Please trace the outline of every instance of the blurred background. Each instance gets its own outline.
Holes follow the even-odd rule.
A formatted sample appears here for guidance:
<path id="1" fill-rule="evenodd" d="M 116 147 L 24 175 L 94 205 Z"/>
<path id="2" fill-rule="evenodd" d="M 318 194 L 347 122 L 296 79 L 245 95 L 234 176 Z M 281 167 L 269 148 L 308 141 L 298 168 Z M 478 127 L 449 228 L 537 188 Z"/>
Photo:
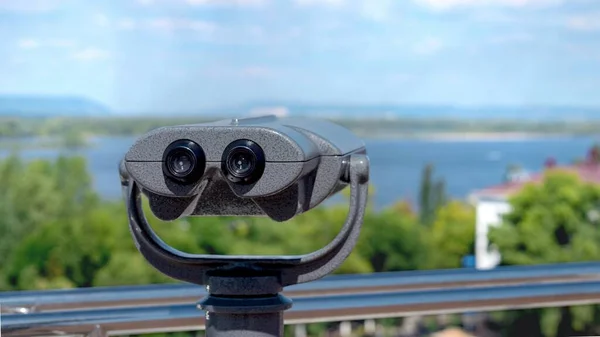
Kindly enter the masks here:
<path id="1" fill-rule="evenodd" d="M 371 162 L 371 203 L 358 247 L 337 274 L 429 269 L 464 268 L 492 269 L 498 266 L 600 260 L 600 146 L 600 2 L 593 0 L 197 0 L 0 0 L 0 290 L 46 289 L 174 282 L 157 273 L 138 253 L 129 234 L 116 165 L 137 137 L 155 127 L 238 117 L 269 115 L 326 118 L 345 126 L 365 139 Z M 336 234 L 346 214 L 345 196 L 340 194 L 318 209 L 281 225 L 262 218 L 231 218 L 187 219 L 166 223 L 151 218 L 156 231 L 170 244 L 185 251 L 224 254 L 296 254 L 309 252 L 326 244 Z M 478 318 L 477 336 L 567 336 L 600 334 L 600 310 L 595 306 L 491 313 Z M 467 330 L 463 318 L 451 316 L 379 321 L 385 335 L 424 336 L 455 326 Z M 310 325 L 309 336 L 335 335 L 339 332 L 335 323 Z"/>

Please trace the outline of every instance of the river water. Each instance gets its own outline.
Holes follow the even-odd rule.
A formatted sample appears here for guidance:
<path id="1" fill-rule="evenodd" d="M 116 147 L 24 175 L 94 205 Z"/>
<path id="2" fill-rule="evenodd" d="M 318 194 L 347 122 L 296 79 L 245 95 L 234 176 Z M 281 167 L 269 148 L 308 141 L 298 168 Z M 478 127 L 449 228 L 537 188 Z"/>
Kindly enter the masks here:
<path id="1" fill-rule="evenodd" d="M 548 157 L 553 157 L 560 163 L 567 164 L 578 158 L 584 157 L 587 151 L 600 137 L 567 137 L 521 140 L 471 140 L 467 141 L 437 140 L 400 140 L 396 139 L 384 140 L 366 140 L 367 148 L 371 162 L 371 180 L 376 190 L 373 202 L 379 206 L 388 205 L 400 199 L 417 200 L 420 178 L 423 167 L 428 163 L 434 164 L 436 176 L 445 178 L 448 193 L 453 197 L 464 198 L 474 190 L 501 183 L 507 164 L 518 164 L 531 171 L 540 170 Z M 96 190 L 105 198 L 120 198 L 120 186 L 117 168 L 118 162 L 134 141 L 135 137 L 102 137 L 94 139 L 94 146 L 69 153 L 86 156 Z M 21 152 L 24 158 L 54 158 L 62 151 L 57 149 L 26 149 Z M 0 158 L 8 155 L 8 150 L 0 150 Z"/>

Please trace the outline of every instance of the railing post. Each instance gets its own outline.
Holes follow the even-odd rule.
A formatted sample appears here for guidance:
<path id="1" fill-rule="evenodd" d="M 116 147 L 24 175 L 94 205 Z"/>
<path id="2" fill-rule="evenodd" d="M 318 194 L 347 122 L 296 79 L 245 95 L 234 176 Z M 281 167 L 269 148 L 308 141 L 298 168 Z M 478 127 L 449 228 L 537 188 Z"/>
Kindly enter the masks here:
<path id="1" fill-rule="evenodd" d="M 340 323 L 340 327 L 339 328 L 341 337 L 351 337 L 352 331 L 352 327 L 351 322 L 347 321 L 345 321 Z"/>
<path id="2" fill-rule="evenodd" d="M 441 315 L 437 315 L 436 319 L 437 323 L 440 327 L 445 328 L 449 325 L 450 325 L 450 315 L 446 314 L 439 314 Z"/>
<path id="3" fill-rule="evenodd" d="M 298 324 L 294 326 L 295 333 L 295 337 L 307 337 L 306 325 L 304 324 Z"/>
<path id="4" fill-rule="evenodd" d="M 418 324 L 421 318 L 420 316 L 408 316 L 406 317 L 405 317 L 402 324 L 399 328 L 399 334 L 405 336 L 403 335 L 411 336 L 416 334 L 418 329 Z"/>
<path id="5" fill-rule="evenodd" d="M 364 327 L 364 331 L 365 335 L 370 336 L 374 336 L 376 333 L 377 328 L 376 321 L 373 319 L 367 319 L 369 320 L 365 320 Z"/>

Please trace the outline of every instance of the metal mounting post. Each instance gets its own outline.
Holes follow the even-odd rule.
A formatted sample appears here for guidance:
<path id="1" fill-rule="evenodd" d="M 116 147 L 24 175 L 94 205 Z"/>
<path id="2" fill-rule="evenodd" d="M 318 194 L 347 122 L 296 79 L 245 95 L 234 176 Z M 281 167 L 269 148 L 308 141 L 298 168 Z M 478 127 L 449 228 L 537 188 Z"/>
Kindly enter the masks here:
<path id="1" fill-rule="evenodd" d="M 217 337 L 235 337 L 239 336 L 250 337 L 278 337 L 283 335 L 283 312 L 292 306 L 292 301 L 279 293 L 281 289 L 278 278 L 274 276 L 252 276 L 248 277 L 240 276 L 211 276 L 209 280 L 209 294 L 198 305 L 206 311 L 206 327 L 207 335 Z"/>
<path id="2" fill-rule="evenodd" d="M 144 217 L 141 205 L 141 192 L 134 181 L 127 178 L 125 170 L 120 169 L 124 192 L 126 197 L 130 228 L 136 246 L 149 263 L 164 274 L 178 280 L 208 286 L 208 295 L 199 302 L 199 307 L 207 312 L 206 323 L 207 337 L 267 337 L 283 335 L 283 313 L 292 306 L 292 301 L 279 293 L 287 286 L 308 282 L 324 277 L 339 267 L 352 251 L 358 239 L 367 202 L 369 173 L 368 157 L 363 154 L 353 154 L 349 160 L 348 175 L 351 190 L 349 210 L 346 221 L 338 235 L 326 246 L 312 253 L 296 256 L 243 256 L 190 254 L 179 251 L 169 246 L 158 237 Z"/>

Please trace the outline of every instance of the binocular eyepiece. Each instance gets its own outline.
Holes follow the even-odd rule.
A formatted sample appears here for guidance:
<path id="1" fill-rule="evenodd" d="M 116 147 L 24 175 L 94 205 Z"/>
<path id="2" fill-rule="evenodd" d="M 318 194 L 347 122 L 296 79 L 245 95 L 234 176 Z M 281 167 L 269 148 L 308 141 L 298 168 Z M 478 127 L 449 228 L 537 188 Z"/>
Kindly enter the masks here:
<path id="1" fill-rule="evenodd" d="M 254 183 L 261 178 L 264 171 L 266 161 L 264 152 L 258 144 L 250 140 L 244 139 L 240 139 L 234 141 L 227 146 L 223 152 L 222 157 L 221 173 L 231 182 L 237 184 L 245 185 Z M 206 169 L 206 156 L 202 147 L 192 140 L 186 139 L 182 139 L 174 142 L 169 145 L 164 152 L 163 157 L 163 173 L 169 178 L 182 184 L 192 184 L 198 182 L 204 174 Z"/>
<path id="2" fill-rule="evenodd" d="M 259 180 L 264 172 L 265 164 L 265 154 L 261 147 L 256 143 L 250 140 L 241 139 L 235 141 L 228 145 L 223 153 L 222 160 L 222 173 L 230 182 L 237 184 L 251 184 Z"/>
<path id="3" fill-rule="evenodd" d="M 203 176 L 206 166 L 206 159 L 204 151 L 198 144 L 191 140 L 183 139 L 185 140 L 177 140 L 169 145 L 164 152 L 163 158 L 163 173 L 169 178 L 184 184 L 193 183 L 197 181 Z"/>

